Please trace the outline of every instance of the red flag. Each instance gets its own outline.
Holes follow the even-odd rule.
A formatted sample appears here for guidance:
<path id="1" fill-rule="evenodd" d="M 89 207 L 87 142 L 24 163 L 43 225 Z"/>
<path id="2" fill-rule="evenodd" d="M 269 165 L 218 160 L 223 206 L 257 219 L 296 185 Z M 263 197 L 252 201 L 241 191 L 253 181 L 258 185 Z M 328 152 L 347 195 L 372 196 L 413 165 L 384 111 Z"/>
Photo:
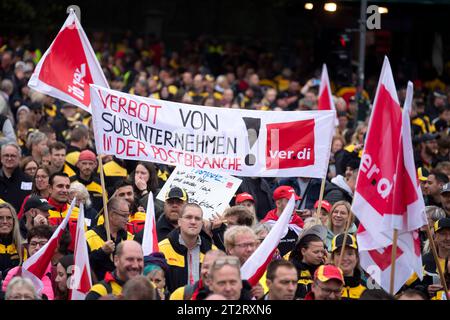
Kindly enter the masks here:
<path id="1" fill-rule="evenodd" d="M 89 84 L 95 84 L 109 88 L 108 84 L 84 31 L 72 9 L 69 15 L 60 31 L 51 45 L 37 65 L 28 85 L 33 89 L 56 98 L 70 103 L 90 112 L 90 91 Z"/>
<path id="2" fill-rule="evenodd" d="M 84 208 L 83 204 L 81 204 L 78 219 L 76 233 L 76 238 L 74 254 L 74 268 L 72 273 L 71 296 L 71 300 L 84 300 L 92 285 L 91 274 L 87 244 L 85 236 L 85 231 Z"/>
<path id="3" fill-rule="evenodd" d="M 40 280 L 44 276 L 48 266 L 57 248 L 59 240 L 61 239 L 63 233 L 67 226 L 72 211 L 75 205 L 75 198 L 72 202 L 68 212 L 66 216 L 62 222 L 54 232 L 50 240 L 33 255 L 23 263 L 22 270 L 22 274 L 23 276 L 31 279 L 37 288 L 42 288 L 42 283 Z"/>
<path id="4" fill-rule="evenodd" d="M 142 244 L 143 251 L 144 257 L 154 252 L 158 252 L 159 250 L 157 237 L 154 208 L 153 194 L 151 191 L 148 196 L 148 201 L 146 213 L 145 223 Z"/>
<path id="5" fill-rule="evenodd" d="M 420 245 L 417 251 L 418 239 L 416 229 L 425 223 L 423 212 L 424 207 L 422 195 L 418 184 L 414 164 L 410 131 L 409 108 L 412 98 L 412 85 L 408 89 L 408 98 L 405 102 L 405 109 L 402 121 L 402 116 L 389 61 L 385 58 L 375 99 L 357 181 L 352 209 L 362 224 L 357 234 L 362 267 L 367 270 L 377 270 L 378 274 L 376 280 L 385 290 L 389 289 L 391 259 L 390 255 L 394 228 L 399 230 L 398 246 L 394 290 L 398 290 L 415 271 L 421 278 L 422 272 L 421 268 Z"/>
<path id="6" fill-rule="evenodd" d="M 241 267 L 241 278 L 249 281 L 252 286 L 257 284 L 264 273 L 268 264 L 271 260 L 271 258 L 281 239 L 285 234 L 295 206 L 295 198 L 292 196 L 279 218 L 271 229 L 269 233 L 260 245 Z"/>
<path id="7" fill-rule="evenodd" d="M 318 106 L 318 110 L 332 110 L 336 111 L 331 91 L 331 87 L 330 83 L 327 69 L 326 64 L 323 64 L 323 66 L 320 85 L 319 89 Z M 338 123 L 337 115 L 336 113 L 335 124 L 337 127 Z"/>
<path id="8" fill-rule="evenodd" d="M 319 89 L 318 106 L 318 110 L 335 110 L 334 102 L 333 102 L 328 74 L 326 64 L 323 64 L 323 66 L 320 85 Z"/>

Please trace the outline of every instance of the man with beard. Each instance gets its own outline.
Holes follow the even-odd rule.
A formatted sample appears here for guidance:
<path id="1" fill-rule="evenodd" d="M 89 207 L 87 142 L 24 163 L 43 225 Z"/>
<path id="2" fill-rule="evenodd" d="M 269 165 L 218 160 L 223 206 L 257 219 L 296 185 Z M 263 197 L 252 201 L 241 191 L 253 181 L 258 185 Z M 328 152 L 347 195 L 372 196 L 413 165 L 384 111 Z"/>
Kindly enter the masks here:
<path id="1" fill-rule="evenodd" d="M 450 256 L 450 218 L 446 217 L 439 220 L 435 222 L 434 227 L 434 238 L 436 245 L 437 253 L 439 262 L 441 266 L 442 270 L 446 270 L 446 265 L 448 260 Z M 437 291 L 442 290 L 442 284 L 435 284 L 436 282 L 432 278 L 437 278 L 439 274 L 435 259 L 431 251 L 423 256 L 424 272 L 423 284 L 427 287 L 430 297 L 433 297 Z"/>
<path id="2" fill-rule="evenodd" d="M 427 133 L 422 135 L 421 139 L 420 150 L 420 157 L 418 160 L 418 166 L 422 166 L 427 168 L 427 169 L 431 170 L 432 166 L 436 161 L 436 157 L 438 153 L 438 147 L 437 140 L 440 136 L 437 134 L 433 134 Z"/>
<path id="3" fill-rule="evenodd" d="M 178 220 L 178 228 L 171 231 L 163 241 L 159 242 L 159 249 L 166 257 L 169 268 L 166 278 L 169 291 L 171 292 L 180 287 L 189 284 L 193 284 L 200 279 L 200 267 L 203 262 L 204 256 L 210 249 L 217 250 L 210 240 L 200 234 L 203 224 L 203 212 L 199 205 L 192 203 L 187 203 L 182 208 Z"/>
<path id="4" fill-rule="evenodd" d="M 178 187 L 172 187 L 166 195 L 163 212 L 157 221 L 156 224 L 157 235 L 158 241 L 164 240 L 172 230 L 178 228 L 178 221 L 180 214 L 183 205 L 187 203 L 188 199 L 187 193 L 182 189 Z M 144 229 L 142 228 L 139 232 L 135 233 L 135 237 L 134 240 L 142 243 Z M 144 222 L 145 225 L 145 219 Z"/>
<path id="5" fill-rule="evenodd" d="M 424 195 L 426 196 L 425 201 L 426 199 L 426 205 L 430 205 L 441 206 L 441 192 L 443 185 L 449 182 L 448 176 L 438 171 L 433 171 L 427 176 L 427 181 L 424 188 Z"/>
<path id="6" fill-rule="evenodd" d="M 58 173 L 64 172 L 70 177 L 74 176 L 76 173 L 70 166 L 66 164 L 65 160 L 67 149 L 66 145 L 59 141 L 57 141 L 49 146 L 50 156 L 50 164 L 49 169 L 51 173 L 60 172 Z"/>
<path id="7" fill-rule="evenodd" d="M 164 240 L 170 232 L 174 229 L 178 227 L 178 220 L 181 215 L 181 210 L 184 204 L 188 202 L 188 197 L 186 191 L 178 187 L 173 187 L 167 194 L 165 199 L 164 208 L 164 213 L 158 220 L 156 224 L 157 231 L 158 241 Z"/>
<path id="8" fill-rule="evenodd" d="M 448 218 L 449 216 L 450 218 L 450 183 L 446 183 L 448 184 L 443 185 L 441 192 L 441 206 L 444 210 Z"/>
<path id="9" fill-rule="evenodd" d="M 86 149 L 81 152 L 76 165 L 78 169 L 78 173 L 74 176 L 71 177 L 71 182 L 77 181 L 84 185 L 89 193 L 90 198 L 92 203 L 92 207 L 98 212 L 100 211 L 103 206 L 102 193 L 102 189 L 100 180 L 96 173 L 97 162 L 96 155 L 91 151 Z"/>
<path id="10" fill-rule="evenodd" d="M 141 245 L 133 240 L 129 240 L 120 243 L 117 247 L 116 255 L 114 257 L 114 261 L 115 271 L 107 273 L 103 281 L 93 286 L 86 297 L 86 300 L 96 300 L 103 296 L 111 294 L 117 297 L 121 295 L 124 284 L 129 280 L 142 274 L 144 265 L 143 252 Z"/>
<path id="11" fill-rule="evenodd" d="M 107 241 L 107 234 L 104 224 L 98 225 L 94 227 L 86 233 L 86 239 L 88 244 L 89 258 L 92 269 L 98 280 L 102 280 L 108 272 L 113 271 L 114 265 L 111 259 L 111 255 L 122 241 L 134 239 L 130 233 L 126 231 L 127 222 L 130 214 L 128 202 L 123 199 L 118 198 L 114 198 L 109 201 L 107 207 L 108 211 L 110 232 L 111 240 Z"/>

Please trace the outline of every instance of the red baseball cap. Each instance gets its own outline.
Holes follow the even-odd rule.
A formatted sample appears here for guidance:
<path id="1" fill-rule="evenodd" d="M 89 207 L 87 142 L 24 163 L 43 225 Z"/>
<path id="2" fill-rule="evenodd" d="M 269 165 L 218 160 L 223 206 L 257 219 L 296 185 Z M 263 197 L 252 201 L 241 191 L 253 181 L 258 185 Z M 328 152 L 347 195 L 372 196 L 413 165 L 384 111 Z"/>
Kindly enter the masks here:
<path id="1" fill-rule="evenodd" d="M 344 283 L 344 278 L 341 269 L 333 265 L 322 265 L 317 268 L 317 269 L 314 274 L 314 279 L 316 280 L 317 279 L 322 282 L 326 282 L 333 279 L 340 281 L 342 283 Z"/>
<path id="2" fill-rule="evenodd" d="M 87 160 L 95 162 L 97 161 L 95 153 L 87 149 L 86 149 L 80 152 L 78 162 L 82 161 Z"/>
<path id="3" fill-rule="evenodd" d="M 243 202 L 248 200 L 251 201 L 255 202 L 255 201 L 252 195 L 246 192 L 242 193 L 241 193 L 237 195 L 236 196 L 235 204 L 239 204 Z"/>
<path id="4" fill-rule="evenodd" d="M 329 214 L 331 211 L 332 206 L 328 201 L 324 200 L 322 200 L 322 204 L 321 208 L 325 209 Z M 317 200 L 314 205 L 314 209 L 315 208 L 317 209 L 319 205 L 319 200 Z"/>
<path id="5" fill-rule="evenodd" d="M 274 190 L 273 197 L 275 201 L 281 199 L 287 199 L 289 200 L 293 194 L 295 196 L 295 200 L 297 200 L 301 199 L 295 192 L 295 190 L 290 186 L 282 185 L 284 186 L 280 186 Z"/>

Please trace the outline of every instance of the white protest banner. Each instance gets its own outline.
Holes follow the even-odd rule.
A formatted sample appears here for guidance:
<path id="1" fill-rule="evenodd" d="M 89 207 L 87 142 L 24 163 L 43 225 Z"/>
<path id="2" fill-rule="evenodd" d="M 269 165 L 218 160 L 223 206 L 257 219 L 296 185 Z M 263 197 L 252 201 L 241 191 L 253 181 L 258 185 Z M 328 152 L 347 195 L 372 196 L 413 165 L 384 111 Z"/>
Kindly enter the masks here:
<path id="1" fill-rule="evenodd" d="M 178 187 L 184 189 L 188 195 L 189 201 L 197 204 L 203 208 L 203 218 L 207 219 L 216 213 L 222 214 L 227 207 L 229 202 L 242 182 L 242 180 L 229 175 L 215 172 L 208 170 L 177 166 L 170 176 L 157 196 L 158 199 L 164 202 L 166 193 L 173 187 Z"/>
<path id="2" fill-rule="evenodd" d="M 261 111 L 219 108 L 184 104 L 136 96 L 93 85 L 91 84 L 92 112 L 96 146 L 98 154 L 114 155 L 124 159 L 149 161 L 172 165 L 181 165 L 199 169 L 212 170 L 237 176 L 294 177 L 309 177 L 322 178 L 326 175 L 330 152 L 331 141 L 334 129 L 335 111 Z"/>

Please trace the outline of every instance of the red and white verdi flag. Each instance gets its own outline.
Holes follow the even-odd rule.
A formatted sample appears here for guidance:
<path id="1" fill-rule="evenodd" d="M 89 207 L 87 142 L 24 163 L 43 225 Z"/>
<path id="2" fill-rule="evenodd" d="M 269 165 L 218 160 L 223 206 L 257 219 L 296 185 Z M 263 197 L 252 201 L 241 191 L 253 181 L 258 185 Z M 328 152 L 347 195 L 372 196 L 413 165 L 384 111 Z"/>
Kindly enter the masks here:
<path id="1" fill-rule="evenodd" d="M 318 106 L 318 110 L 335 110 L 335 106 L 333 101 L 328 73 L 327 69 L 326 64 L 323 64 L 323 67 L 321 76 L 321 80 L 319 89 Z"/>
<path id="2" fill-rule="evenodd" d="M 84 300 L 92 285 L 91 272 L 86 238 L 85 235 L 85 230 L 84 207 L 81 203 L 77 224 L 76 235 L 76 239 L 74 253 L 74 266 L 72 274 L 71 291 L 71 300 Z"/>
<path id="3" fill-rule="evenodd" d="M 385 290 L 389 289 L 392 241 L 394 228 L 399 230 L 398 247 L 396 263 L 397 264 L 394 288 L 396 292 L 415 271 L 421 278 L 422 268 L 420 252 L 420 244 L 416 230 L 426 223 L 423 199 L 417 180 L 413 157 L 410 129 L 409 108 L 412 98 L 412 86 L 408 86 L 408 97 L 405 102 L 405 108 L 402 121 L 402 115 L 388 58 L 385 58 L 370 120 L 369 128 L 361 161 L 352 208 L 361 223 L 357 236 L 362 266 L 370 274 L 374 269 L 380 273 L 374 278 Z"/>
<path id="4" fill-rule="evenodd" d="M 54 232 L 52 236 L 46 244 L 42 247 L 36 253 L 30 257 L 23 263 L 22 270 L 22 275 L 32 280 L 38 290 L 42 288 L 42 283 L 40 279 L 44 276 L 48 266 L 58 246 L 58 243 L 61 238 L 63 233 L 66 228 L 71 215 L 73 209 L 75 205 L 75 198 L 71 204 L 66 216 L 62 222 Z"/>
<path id="5" fill-rule="evenodd" d="M 271 229 L 269 233 L 255 251 L 241 267 L 241 278 L 249 281 L 252 286 L 256 285 L 266 270 L 267 266 L 270 262 L 274 252 L 278 246 L 279 242 L 283 237 L 287 228 L 295 207 L 295 198 L 292 196 L 286 206 L 280 217 Z"/>
<path id="6" fill-rule="evenodd" d="M 95 84 L 109 88 L 107 81 L 93 51 L 84 31 L 73 10 L 72 9 L 63 26 L 54 40 L 37 65 L 33 74 L 28 83 L 29 87 L 45 94 L 67 102 L 77 106 L 91 113 L 90 101 L 91 103 L 89 84 Z"/>
<path id="7" fill-rule="evenodd" d="M 323 66 L 320 85 L 319 89 L 318 106 L 318 110 L 333 110 L 336 112 L 336 110 L 333 99 L 331 91 L 331 87 L 330 83 L 327 69 L 326 64 L 323 64 Z M 339 124 L 338 119 L 336 113 L 335 120 L 335 125 L 337 126 Z"/>
<path id="8" fill-rule="evenodd" d="M 157 236 L 155 218 L 154 207 L 153 194 L 150 190 L 148 197 L 148 202 L 147 206 L 145 223 L 142 244 L 143 251 L 144 257 L 154 252 L 158 252 L 159 250 Z"/>

